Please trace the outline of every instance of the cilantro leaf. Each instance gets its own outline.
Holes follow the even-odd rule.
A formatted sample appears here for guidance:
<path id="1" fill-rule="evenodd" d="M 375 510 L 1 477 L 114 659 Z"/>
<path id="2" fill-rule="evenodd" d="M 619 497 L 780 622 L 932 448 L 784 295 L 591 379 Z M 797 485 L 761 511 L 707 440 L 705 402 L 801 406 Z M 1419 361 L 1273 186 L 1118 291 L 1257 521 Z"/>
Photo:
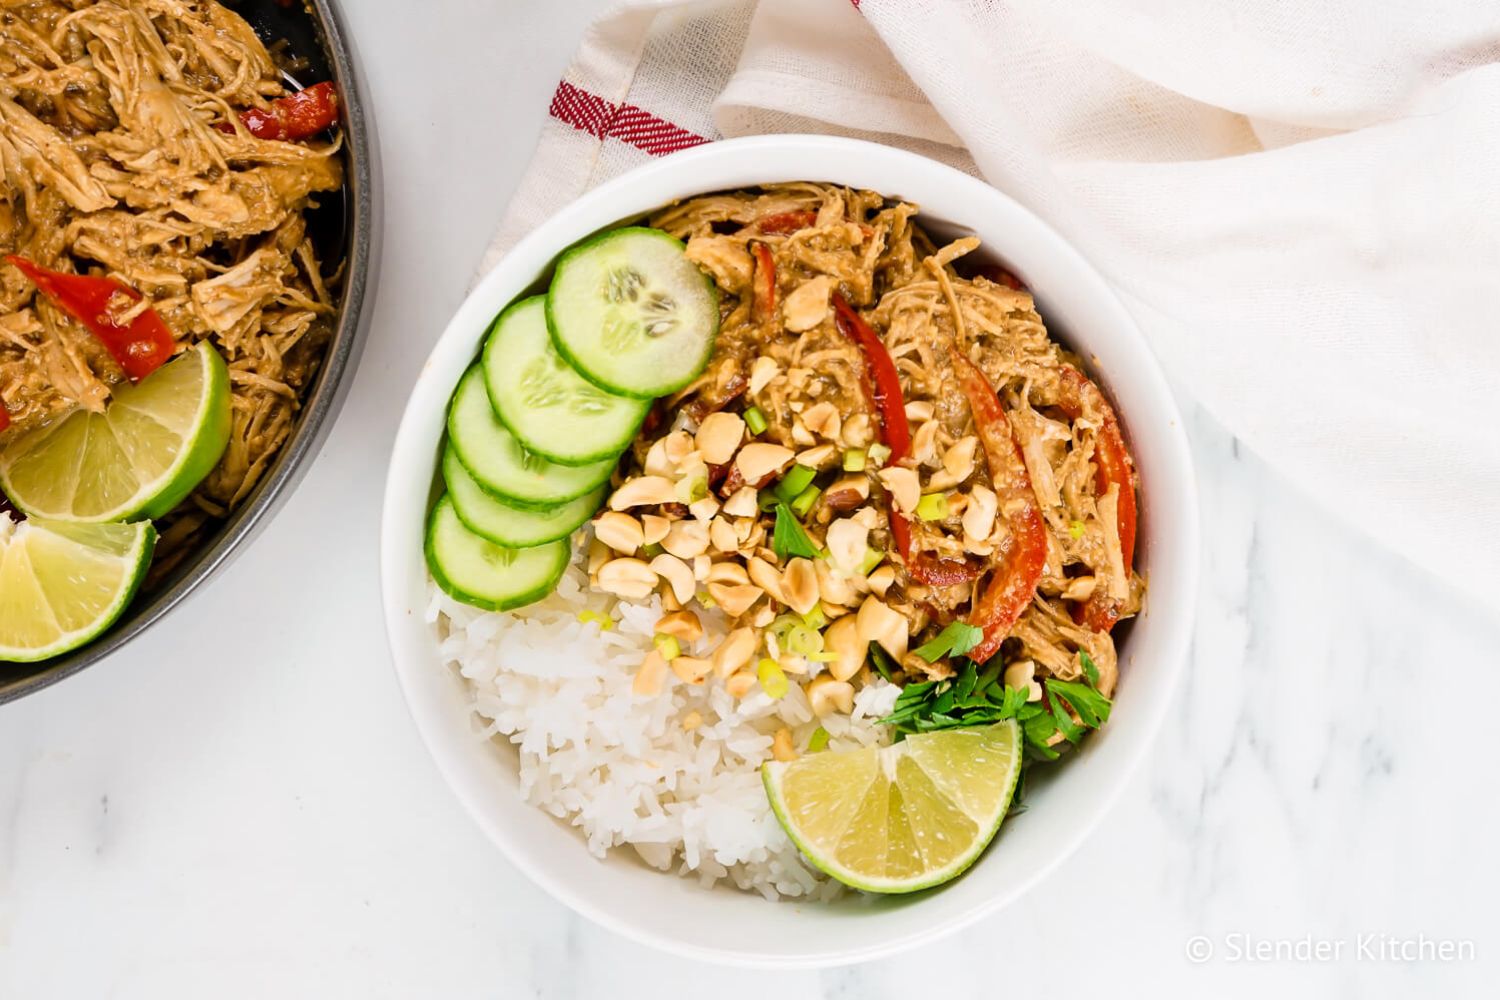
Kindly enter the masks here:
<path id="1" fill-rule="evenodd" d="M 1059 700 L 1066 703 L 1079 717 L 1087 728 L 1097 728 L 1107 722 L 1111 708 L 1111 701 L 1089 685 L 1053 679 L 1048 679 L 1045 684 L 1055 706 Z"/>
<path id="2" fill-rule="evenodd" d="M 1098 689 L 1100 676 L 1097 666 L 1086 650 L 1080 649 L 1078 653 L 1083 671 L 1091 687 Z"/>
<path id="3" fill-rule="evenodd" d="M 801 524 L 785 502 L 778 502 L 775 507 L 776 513 L 772 541 L 772 548 L 779 558 L 784 559 L 791 557 L 822 558 L 823 554 L 821 550 L 814 545 Z"/>
<path id="4" fill-rule="evenodd" d="M 899 666 L 885 649 L 877 643 L 871 642 L 868 647 L 868 655 L 877 673 L 889 682 L 894 682 L 895 676 L 899 670 Z M 908 685 L 903 691 L 909 690 L 913 685 Z"/>
<path id="5" fill-rule="evenodd" d="M 945 656 L 961 656 L 979 644 L 983 637 L 983 630 L 977 627 L 956 621 L 944 628 L 938 636 L 916 649 L 913 653 L 931 663 Z"/>

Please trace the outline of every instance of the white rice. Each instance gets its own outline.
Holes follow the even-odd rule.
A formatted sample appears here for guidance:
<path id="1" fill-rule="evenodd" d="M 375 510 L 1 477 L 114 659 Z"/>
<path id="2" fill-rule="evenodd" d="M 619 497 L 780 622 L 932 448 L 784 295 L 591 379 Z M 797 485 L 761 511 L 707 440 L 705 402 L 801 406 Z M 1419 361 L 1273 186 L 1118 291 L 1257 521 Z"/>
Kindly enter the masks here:
<path id="1" fill-rule="evenodd" d="M 658 696 L 634 696 L 631 685 L 662 613 L 658 597 L 631 604 L 589 591 L 581 554 L 576 556 L 554 595 L 517 613 L 488 613 L 455 602 L 433 585 L 427 619 L 436 626 L 443 658 L 466 679 L 481 739 L 506 738 L 519 749 L 521 787 L 530 802 L 581 829 L 590 851 L 602 859 L 612 847 L 629 846 L 650 866 L 696 877 L 705 888 L 723 880 L 768 897 L 833 898 L 840 887 L 804 862 L 777 822 L 764 792 L 758 767 L 771 757 L 772 736 L 782 725 L 792 730 L 794 746 L 803 747 L 819 724 L 797 684 L 778 701 L 758 689 L 737 702 L 711 677 L 701 685 L 686 684 L 670 673 Z M 872 721 L 889 713 L 900 689 L 881 680 L 857 692 L 853 715 L 822 719 L 833 749 L 850 749 L 887 742 L 886 730 Z M 701 613 L 707 634 L 687 652 L 706 656 L 724 634 L 722 619 Z M 609 631 L 578 618 L 586 610 L 616 619 Z M 700 726 L 687 730 L 683 720 L 695 711 L 702 719 Z"/>

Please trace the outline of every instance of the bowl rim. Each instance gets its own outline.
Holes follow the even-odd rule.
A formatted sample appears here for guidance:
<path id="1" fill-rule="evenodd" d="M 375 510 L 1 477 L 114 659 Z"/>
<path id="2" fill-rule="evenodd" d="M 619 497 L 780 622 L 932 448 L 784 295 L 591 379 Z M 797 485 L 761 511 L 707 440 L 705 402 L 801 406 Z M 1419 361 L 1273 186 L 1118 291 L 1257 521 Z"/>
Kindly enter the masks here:
<path id="1" fill-rule="evenodd" d="M 650 161 L 577 197 L 533 229 L 476 283 L 436 340 L 406 403 L 389 464 L 381 526 L 381 589 L 394 670 L 414 726 L 444 781 L 472 819 L 513 866 L 575 912 L 627 938 L 684 957 L 746 967 L 821 968 L 889 956 L 957 931 L 1015 901 L 1064 862 L 1112 809 L 1158 736 L 1186 658 L 1196 606 L 1200 536 L 1197 486 L 1180 411 L 1148 342 L 1105 279 L 1070 243 L 1028 209 L 984 181 L 917 154 L 864 141 L 825 135 L 782 134 L 723 140 Z M 407 497 L 413 480 L 434 467 L 438 440 L 423 440 L 423 399 L 461 351 L 466 358 L 476 353 L 491 316 L 483 314 L 498 285 L 511 285 L 510 298 L 521 294 L 576 239 L 691 194 L 784 180 L 807 179 L 820 171 L 780 171 L 777 177 L 721 182 L 736 158 L 756 159 L 769 154 L 794 165 L 801 159 L 862 158 L 930 175 L 926 186 L 945 184 L 1003 203 L 1010 214 L 1027 217 L 1076 275 L 1095 286 L 1090 292 L 1107 310 L 1122 349 L 1136 355 L 1142 394 L 1149 394 L 1171 419 L 1160 433 L 1162 461 L 1170 470 L 1178 519 L 1170 531 L 1177 543 L 1170 566 L 1181 600 L 1158 620 L 1167 661 L 1157 666 L 1159 697 L 1133 707 L 1142 716 L 1140 736 L 1121 749 L 1114 780 L 1063 838 L 1047 862 L 983 902 L 921 926 L 897 940 L 872 940 L 863 946 L 794 955 L 717 948 L 680 941 L 626 920 L 527 860 L 518 836 L 486 817 L 457 760 L 443 749 L 441 719 L 427 717 L 420 686 L 431 663 L 405 651 L 411 628 L 427 629 L 403 573 L 412 556 L 401 551 L 409 517 L 426 518 Z M 610 205 L 636 206 L 646 199 L 645 191 L 674 191 L 636 211 L 615 212 Z M 458 364 L 447 390 L 464 368 Z"/>
<path id="2" fill-rule="evenodd" d="M 367 113 L 366 90 L 337 0 L 311 0 L 314 25 L 344 100 L 343 122 L 346 172 L 348 251 L 344 259 L 347 278 L 342 289 L 334 335 L 292 433 L 250 501 L 228 518 L 213 540 L 192 556 L 170 585 L 126 611 L 124 618 L 97 640 L 60 657 L 35 664 L 36 671 L 0 686 L 0 705 L 37 693 L 111 656 L 171 613 L 181 602 L 230 563 L 247 546 L 294 491 L 327 436 L 351 386 L 371 316 L 366 301 L 378 275 L 380 220 L 375 188 L 380 178 L 373 118 Z M 29 665 L 15 664 L 19 674 Z"/>

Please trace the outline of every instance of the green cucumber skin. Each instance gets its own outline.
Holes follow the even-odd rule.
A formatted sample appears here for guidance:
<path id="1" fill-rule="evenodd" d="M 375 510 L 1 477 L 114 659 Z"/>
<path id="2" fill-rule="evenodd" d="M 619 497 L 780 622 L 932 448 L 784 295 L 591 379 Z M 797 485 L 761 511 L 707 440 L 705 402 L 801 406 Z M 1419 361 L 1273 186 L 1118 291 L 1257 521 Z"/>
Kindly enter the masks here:
<path id="1" fill-rule="evenodd" d="M 495 342 L 495 334 L 509 313 L 536 298 L 546 299 L 542 294 L 512 303 L 503 310 L 492 324 L 481 352 L 481 365 L 484 370 L 484 382 L 497 418 L 526 450 L 556 464 L 574 467 L 585 466 L 607 459 L 618 458 L 636 437 L 649 412 L 650 402 L 656 397 L 640 397 L 616 392 L 589 378 L 567 355 L 559 355 L 589 384 L 610 394 L 641 403 L 639 417 L 615 440 L 590 453 L 562 454 L 539 443 L 520 430 L 519 423 L 507 415 L 505 406 L 501 403 L 489 376 L 491 344 Z M 557 342 L 551 331 L 550 315 L 544 304 L 544 315 L 548 316 L 548 336 L 555 350 Z"/>
<path id="2" fill-rule="evenodd" d="M 496 601 L 472 595 L 456 585 L 446 576 L 436 549 L 436 532 L 438 519 L 445 506 L 451 507 L 451 499 L 445 494 L 434 507 L 429 519 L 424 541 L 424 553 L 429 570 L 440 589 L 454 600 L 485 611 L 498 612 L 510 611 L 536 602 L 551 594 L 564 573 L 571 557 L 571 546 L 557 542 L 548 543 L 558 546 L 559 553 L 555 570 L 546 582 L 530 590 Z"/>
<path id="3" fill-rule="evenodd" d="M 458 501 L 458 491 L 454 490 L 448 465 L 449 459 L 459 467 L 458 471 L 467 477 L 472 485 L 490 499 L 496 499 L 476 481 L 464 466 L 457 453 L 450 448 L 443 461 L 443 477 L 448 488 L 448 498 L 452 503 L 455 513 L 467 529 L 476 535 L 502 547 L 515 548 L 536 547 L 568 538 L 592 517 L 603 504 L 607 491 L 602 487 L 580 499 L 591 499 L 584 514 L 575 521 L 563 522 L 544 533 L 529 537 L 505 536 L 486 530 L 472 512 L 466 517 L 464 505 Z M 521 517 L 542 512 L 502 504 Z M 548 505 L 547 510 L 567 505 Z"/>
<path id="4" fill-rule="evenodd" d="M 520 509 L 537 511 L 549 509 L 561 503 L 570 502 L 588 494 L 606 483 L 615 470 L 613 466 L 604 469 L 598 479 L 573 493 L 556 494 L 543 498 L 530 498 L 520 497 L 496 487 L 476 472 L 476 465 L 472 457 L 466 454 L 462 441 L 463 435 L 455 432 L 454 412 L 459 390 L 456 388 L 450 399 L 446 425 L 449 443 L 464 468 L 482 489 L 500 502 Z M 479 379 L 483 383 L 482 372 Z"/>
<path id="5" fill-rule="evenodd" d="M 651 400 L 677 392 L 689 385 L 703 372 L 710 360 L 718 333 L 719 291 L 709 274 L 700 271 L 700 276 L 711 301 L 711 311 L 715 316 L 715 328 L 706 341 L 701 356 L 695 363 L 690 374 L 677 382 L 665 385 L 653 392 L 627 389 L 611 384 L 592 373 L 566 345 L 559 335 L 559 325 L 556 319 L 554 298 L 550 286 L 546 298 L 546 315 L 549 334 L 558 353 L 586 380 L 603 390 L 616 395 L 645 400 Z M 627 233 L 649 236 L 671 242 L 686 252 L 686 244 L 662 231 L 646 227 L 623 227 L 596 234 L 571 247 L 560 255 L 554 269 L 554 275 L 562 270 L 572 258 L 586 252 L 596 244 L 608 238 Z"/>

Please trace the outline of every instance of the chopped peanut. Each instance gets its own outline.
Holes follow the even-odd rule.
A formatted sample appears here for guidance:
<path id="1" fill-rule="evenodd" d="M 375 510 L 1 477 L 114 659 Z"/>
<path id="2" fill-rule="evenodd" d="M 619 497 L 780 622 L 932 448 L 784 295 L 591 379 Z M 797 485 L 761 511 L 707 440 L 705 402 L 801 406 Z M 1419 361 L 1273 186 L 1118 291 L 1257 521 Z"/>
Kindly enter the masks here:
<path id="1" fill-rule="evenodd" d="M 649 565 L 651 569 L 668 582 L 673 595 L 679 603 L 686 604 L 696 596 L 696 583 L 691 568 L 679 558 L 667 553 L 663 553 L 653 558 Z"/>
<path id="2" fill-rule="evenodd" d="M 642 542 L 646 545 L 658 544 L 665 538 L 671 527 L 672 522 L 668 519 L 659 515 L 645 514 L 641 519 L 643 534 Z"/>
<path id="3" fill-rule="evenodd" d="M 637 600 L 645 598 L 654 590 L 659 575 L 641 560 L 633 558 L 618 558 L 605 563 L 598 571 L 598 587 L 604 591 L 626 599 Z"/>
<path id="4" fill-rule="evenodd" d="M 619 511 L 634 507 L 676 502 L 677 496 L 675 484 L 665 477 L 648 475 L 634 478 L 625 482 L 610 498 L 609 505 L 612 510 Z"/>
<path id="5" fill-rule="evenodd" d="M 730 461 L 741 442 L 745 429 L 744 421 L 738 414 L 722 411 L 708 414 L 703 420 L 696 435 L 697 449 L 705 462 L 714 465 L 721 465 Z"/>
<path id="6" fill-rule="evenodd" d="M 727 515 L 738 518 L 754 518 L 758 512 L 758 505 L 757 492 L 753 486 L 746 486 L 739 489 L 726 500 L 722 507 L 722 512 Z"/>
<path id="7" fill-rule="evenodd" d="M 790 560 L 782 575 L 782 591 L 785 596 L 785 603 L 799 614 L 808 614 L 819 601 L 819 594 L 816 572 L 810 559 L 800 557 Z"/>
<path id="8" fill-rule="evenodd" d="M 600 515 L 594 522 L 595 537 L 616 551 L 630 556 L 644 543 L 642 524 L 629 514 L 617 511 L 609 511 Z"/>
<path id="9" fill-rule="evenodd" d="M 914 513 L 921 497 L 920 483 L 917 474 L 914 470 L 899 466 L 893 466 L 881 470 L 877 475 L 881 482 L 889 492 L 897 509 L 906 514 Z"/>
<path id="10" fill-rule="evenodd" d="M 752 484 L 758 483 L 766 477 L 779 471 L 793 459 L 794 453 L 789 449 L 779 445 L 763 442 L 753 442 L 743 447 L 735 457 L 735 464 L 745 482 Z"/>
<path id="11" fill-rule="evenodd" d="M 674 637 L 684 644 L 695 642 L 704 634 L 700 620 L 695 612 L 688 610 L 679 610 L 663 616 L 656 623 L 654 628 L 657 633 Z"/>
<path id="12" fill-rule="evenodd" d="M 745 626 L 731 631 L 720 644 L 711 657 L 712 666 L 716 677 L 725 679 L 747 665 L 753 657 L 759 641 L 753 629 Z"/>
<path id="13" fill-rule="evenodd" d="M 639 697 L 651 697 L 659 693 L 668 668 L 667 660 L 654 648 L 645 655 L 641 666 L 637 671 L 632 683 L 632 693 Z"/>
<path id="14" fill-rule="evenodd" d="M 682 520 L 672 523 L 670 530 L 660 544 L 669 553 L 683 559 L 691 559 L 707 550 L 709 542 L 707 526 L 703 522 Z"/>

